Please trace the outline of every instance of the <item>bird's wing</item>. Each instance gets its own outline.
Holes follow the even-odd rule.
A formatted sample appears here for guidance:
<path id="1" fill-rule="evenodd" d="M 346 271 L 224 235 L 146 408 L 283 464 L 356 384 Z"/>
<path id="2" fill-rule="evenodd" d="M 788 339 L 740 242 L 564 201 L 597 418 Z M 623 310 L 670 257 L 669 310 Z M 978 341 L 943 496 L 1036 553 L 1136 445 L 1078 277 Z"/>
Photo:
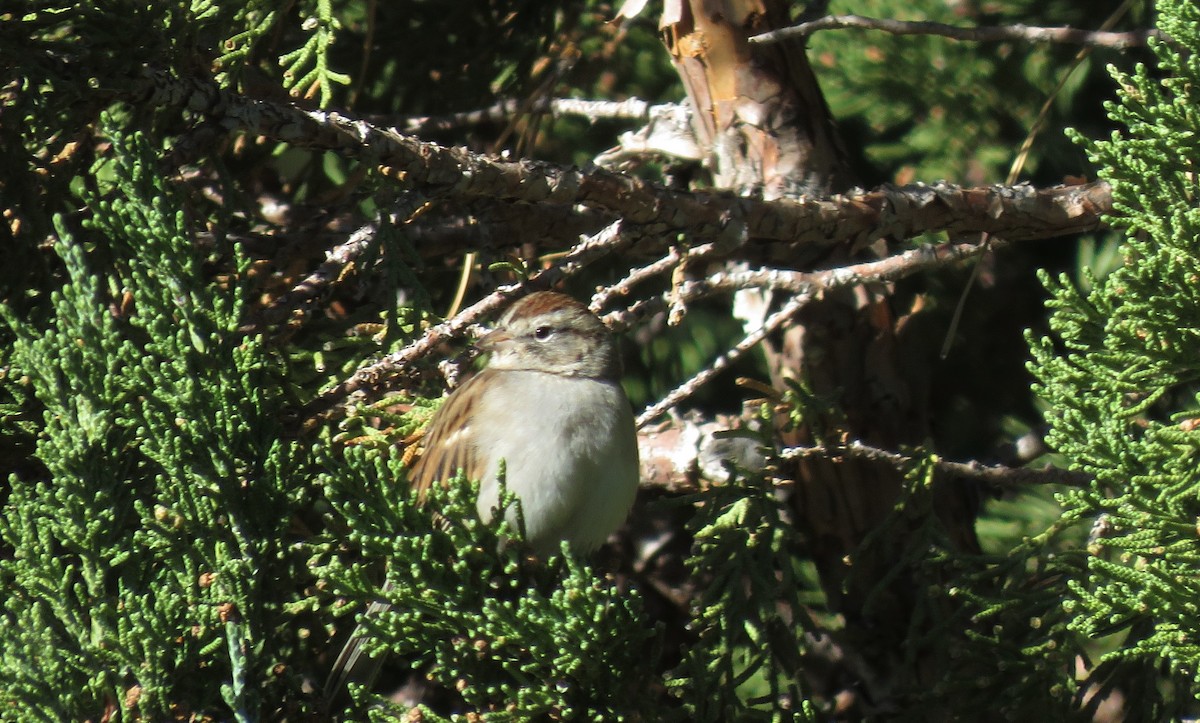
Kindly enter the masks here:
<path id="1" fill-rule="evenodd" d="M 452 477 L 462 469 L 469 478 L 479 480 L 485 474 L 484 461 L 470 438 L 471 415 L 465 412 L 477 403 L 468 401 L 480 394 L 489 372 L 485 370 L 455 390 L 437 411 L 430 422 L 423 443 L 423 452 L 409 472 L 410 481 L 422 504 L 431 485 Z M 365 637 L 357 627 L 333 664 L 325 689 L 326 700 L 332 703 L 341 699 L 349 682 L 354 682 L 370 688 L 384 661 L 385 656 L 368 657 L 362 649 Z M 388 603 L 376 601 L 371 603 L 363 618 L 380 614 L 388 609 Z M 431 452 L 438 449 L 443 450 L 440 455 Z M 385 583 L 384 591 L 390 589 L 390 583 Z"/>
<path id="2" fill-rule="evenodd" d="M 428 427 L 424 440 L 422 453 L 410 471 L 409 479 L 419 499 L 423 501 L 431 484 L 451 478 L 462 470 L 469 479 L 479 480 L 486 474 L 485 461 L 476 446 L 471 442 L 473 417 L 469 410 L 477 408 L 479 396 L 493 372 L 489 370 L 484 370 L 454 391 L 436 412 Z"/>

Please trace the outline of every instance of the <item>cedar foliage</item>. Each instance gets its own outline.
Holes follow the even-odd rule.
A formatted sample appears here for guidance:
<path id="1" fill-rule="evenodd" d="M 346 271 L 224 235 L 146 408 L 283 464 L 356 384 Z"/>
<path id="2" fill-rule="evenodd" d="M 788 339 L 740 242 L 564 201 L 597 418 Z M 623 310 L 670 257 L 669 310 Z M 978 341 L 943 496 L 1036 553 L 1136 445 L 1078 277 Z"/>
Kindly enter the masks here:
<path id="1" fill-rule="evenodd" d="M 45 467 L 30 479 L 13 478 L 0 534 L 11 553 L 0 572 L 7 595 L 3 619 L 4 714 L 35 719 L 96 716 L 116 705 L 145 716 L 251 717 L 296 686 L 276 667 L 298 643 L 299 629 L 283 609 L 282 583 L 303 574 L 288 532 L 289 515 L 309 496 L 296 473 L 295 445 L 280 437 L 280 384 L 261 340 L 242 338 L 237 332 L 243 306 L 236 286 L 206 278 L 177 198 L 155 171 L 154 154 L 144 136 L 109 134 L 116 149 L 112 191 L 86 199 L 94 211 L 82 228 L 71 231 L 59 216 L 54 249 L 63 265 L 65 284 L 49 294 L 46 322 L 30 324 L 5 305 L 2 316 L 15 340 L 8 364 L 37 402 L 43 422 L 36 430 L 36 459 Z M 99 266 L 88 238 L 104 239 L 107 266 Z M 193 674 L 211 668 L 211 679 Z"/>
<path id="2" fill-rule="evenodd" d="M 1083 142 L 1113 187 L 1119 216 L 1113 221 L 1127 233 L 1123 266 L 1084 292 L 1064 278 L 1050 279 L 1053 337 L 1032 340 L 1038 392 L 1048 403 L 1049 441 L 1073 467 L 1096 477 L 1090 486 L 1060 495 L 1065 519 L 1093 525 L 1081 568 L 1067 580 L 1063 606 L 1071 631 L 1089 638 L 1108 638 L 1116 642 L 1101 658 L 1106 685 L 1137 694 L 1136 718 L 1150 720 L 1195 716 L 1200 657 L 1195 638 L 1200 622 L 1195 606 L 1200 477 L 1196 468 L 1197 410 L 1200 403 L 1200 298 L 1197 294 L 1200 267 L 1196 172 L 1200 69 L 1195 50 L 1200 46 L 1200 10 L 1191 2 L 1162 2 L 1159 25 L 1172 41 L 1156 44 L 1157 68 L 1140 65 L 1131 73 L 1113 72 L 1121 91 L 1109 114 L 1124 128 L 1106 140 Z"/>
<path id="3" fill-rule="evenodd" d="M 360 58 L 337 39 L 364 25 L 370 3 L 154 2 L 71 3 L 34 0 L 1 13 L 0 193 L 11 253 L 0 281 L 0 502 L 0 720 L 326 719 L 318 692 L 331 656 L 366 603 L 385 594 L 394 609 L 368 624 L 369 650 L 386 651 L 441 692 L 436 705 L 419 709 L 428 721 L 470 711 L 492 720 L 562 719 L 815 720 L 835 715 L 818 679 L 839 630 L 769 478 L 733 470 L 702 492 L 666 504 L 688 509 L 693 550 L 683 566 L 695 585 L 684 646 L 654 614 L 650 592 L 567 553 L 538 565 L 519 554 L 519 531 L 477 523 L 470 481 L 451 483 L 420 508 L 405 492 L 403 463 L 392 442 L 419 427 L 434 403 L 422 396 L 400 414 L 390 398 L 310 436 L 294 436 L 289 426 L 298 405 L 371 358 L 414 339 L 448 294 L 452 274 L 425 258 L 404 229 L 383 224 L 356 296 L 299 331 L 253 328 L 255 305 L 296 277 L 284 259 L 264 273 L 262 242 L 280 230 L 258 215 L 256 193 L 284 192 L 295 207 L 363 212 L 394 203 L 415 210 L 426 200 L 334 155 L 231 142 L 203 117 L 124 103 L 147 67 L 178 75 L 208 74 L 225 89 L 294 95 L 326 107 L 356 98 L 361 113 L 454 111 L 541 77 L 553 34 L 581 41 L 579 88 L 597 96 L 616 68 L 640 94 L 669 95 L 663 53 L 643 28 L 624 43 L 605 41 L 595 13 L 575 5 L 552 13 L 545 4 L 415 3 L 404 18 L 380 4 L 380 35 L 445 40 L 435 53 L 417 44 Z M 1096 475 L 1090 488 L 1061 490 L 1061 510 L 1039 491 L 994 503 L 981 522 L 988 554 L 973 559 L 949 554 L 931 509 L 934 456 L 916 451 L 896 517 L 922 520 L 920 542 L 904 554 L 926 581 L 913 629 L 933 630 L 900 652 L 940 649 L 945 682 L 925 691 L 900 687 L 875 716 L 921 719 L 928 712 L 975 718 L 984 699 L 995 717 L 1064 718 L 1124 695 L 1131 720 L 1192 715 L 1197 694 L 1194 440 L 1196 411 L 1195 314 L 1197 11 L 1190 2 L 1161 0 L 1160 25 L 1174 41 L 1156 46 L 1157 67 L 1116 74 L 1122 100 L 1109 109 L 1126 134 L 1086 146 L 1119 198 L 1127 264 L 1107 277 L 1051 280 L 1053 336 L 1029 336 L 1052 445 L 1068 466 Z M 985 61 L 969 46 L 873 39 L 881 51 L 829 66 L 832 104 L 888 178 L 928 173 L 992 180 L 1062 50 Z M 930 59 L 971 73 L 959 88 L 985 86 L 1001 67 L 1020 70 L 1014 93 L 957 93 L 943 75 L 926 121 L 911 85 Z M 693 330 L 668 337 L 639 361 L 669 354 L 689 374 L 721 343 Z M 543 147 L 569 160 L 602 132 L 563 121 Z M 404 720 L 412 713 L 359 689 L 350 716 Z M 278 236 L 283 252 L 309 258 L 303 239 L 318 224 Z M 1066 3 L 1044 3 L 1044 21 L 1085 24 Z M 797 386 L 782 401 L 797 421 L 816 403 Z M 641 370 L 640 389 L 662 388 L 661 367 Z M 846 52 L 828 35 L 813 42 L 821 53 Z M 465 64 L 444 60 L 463 44 L 473 49 Z M 891 5 L 881 1 L 855 9 L 887 17 Z M 430 84 L 452 70 L 452 93 Z M 863 545 L 888 545 L 886 525 Z M 932 20 L 946 7 L 923 2 Z"/>

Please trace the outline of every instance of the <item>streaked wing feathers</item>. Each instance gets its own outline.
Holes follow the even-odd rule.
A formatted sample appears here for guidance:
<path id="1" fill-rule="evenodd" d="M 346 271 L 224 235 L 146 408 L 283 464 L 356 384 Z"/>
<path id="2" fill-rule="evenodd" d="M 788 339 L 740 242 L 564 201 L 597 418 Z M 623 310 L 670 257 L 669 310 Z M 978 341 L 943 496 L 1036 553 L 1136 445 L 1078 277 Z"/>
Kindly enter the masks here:
<path id="1" fill-rule="evenodd" d="M 482 469 L 482 461 L 470 439 L 471 409 L 476 406 L 471 399 L 483 391 L 482 380 L 489 373 L 485 370 L 455 390 L 434 415 L 424 439 L 424 450 L 409 472 L 410 481 L 422 503 L 431 484 L 453 477 L 461 468 L 471 479 L 480 479 L 486 470 Z M 357 628 L 348 640 L 334 664 L 326 683 L 325 694 L 328 701 L 333 701 L 344 695 L 348 681 L 371 687 L 386 656 L 368 657 L 363 651 L 364 638 Z M 390 607 L 385 603 L 377 601 L 371 603 L 364 617 L 376 616 Z M 385 583 L 384 591 L 390 588 L 390 583 Z"/>
<path id="2" fill-rule="evenodd" d="M 490 376 L 489 370 L 484 370 L 454 391 L 435 414 L 425 435 L 422 453 L 410 471 L 410 481 L 422 501 L 434 481 L 443 481 L 456 475 L 461 468 L 469 479 L 480 480 L 487 471 L 483 467 L 485 462 L 472 442 L 471 411 L 478 406 L 478 395 L 483 391 L 486 377 Z"/>

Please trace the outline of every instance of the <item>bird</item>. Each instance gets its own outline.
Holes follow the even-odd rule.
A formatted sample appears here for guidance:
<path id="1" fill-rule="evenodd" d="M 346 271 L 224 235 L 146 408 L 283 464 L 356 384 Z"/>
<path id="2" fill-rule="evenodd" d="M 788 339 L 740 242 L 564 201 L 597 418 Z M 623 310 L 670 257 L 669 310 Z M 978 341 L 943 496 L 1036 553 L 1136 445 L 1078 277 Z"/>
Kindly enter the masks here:
<path id="1" fill-rule="evenodd" d="M 490 355 L 485 368 L 451 393 L 429 422 L 421 454 L 408 475 L 418 500 L 423 500 L 429 488 L 460 473 L 481 483 L 476 512 L 487 523 L 499 501 L 501 468 L 507 489 L 520 501 L 526 544 L 540 558 L 557 552 L 563 540 L 578 554 L 596 549 L 623 523 L 634 500 L 639 479 L 639 462 L 635 424 L 629 401 L 620 384 L 621 366 L 617 342 L 606 326 L 584 305 L 562 292 L 538 291 L 517 300 L 500 316 L 495 328 L 475 344 Z M 370 687 L 384 659 L 363 656 L 363 636 L 356 629 L 334 663 L 324 692 L 330 701 L 352 680 Z M 375 601 L 365 615 L 376 615 L 387 609 L 387 603 Z M 515 510 L 508 510 L 510 524 L 517 524 Z"/>

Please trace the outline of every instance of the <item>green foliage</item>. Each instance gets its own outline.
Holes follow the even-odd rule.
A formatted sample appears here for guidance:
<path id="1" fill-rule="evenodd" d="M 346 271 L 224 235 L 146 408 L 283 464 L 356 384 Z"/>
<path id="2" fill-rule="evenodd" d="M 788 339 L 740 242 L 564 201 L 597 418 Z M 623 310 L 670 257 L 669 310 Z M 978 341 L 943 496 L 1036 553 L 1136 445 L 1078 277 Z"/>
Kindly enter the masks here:
<path id="1" fill-rule="evenodd" d="M 452 702 L 420 713 L 429 721 L 469 710 L 490 719 L 816 720 L 808 686 L 820 672 L 811 632 L 906 639 L 909 662 L 945 658 L 956 675 L 939 686 L 894 697 L 967 719 L 986 698 L 999 714 L 1065 719 L 1096 680 L 1146 701 L 1145 718 L 1170 715 L 1197 690 L 1195 419 L 1199 418 L 1195 247 L 1196 55 L 1161 45 L 1162 68 L 1117 75 L 1125 90 L 1113 114 L 1130 132 L 1090 148 L 1116 187 L 1128 264 L 1079 290 L 1055 282 L 1054 339 L 1033 342 L 1055 447 L 1072 466 L 1098 475 L 1092 488 L 1061 490 L 1062 518 L 1045 493 L 1023 493 L 992 505 L 981 529 L 985 553 L 952 557 L 937 521 L 931 457 L 914 466 L 892 516 L 855 555 L 883 554 L 902 533 L 908 546 L 895 556 L 917 582 L 914 630 L 850 630 L 830 609 L 769 477 L 741 474 L 698 495 L 689 572 L 697 587 L 682 651 L 667 650 L 650 621 L 651 590 L 629 590 L 567 553 L 542 566 L 520 556 L 516 530 L 477 523 L 471 487 L 454 483 L 414 505 L 394 442 L 422 425 L 437 402 L 409 396 L 415 410 L 396 415 L 389 398 L 310 440 L 292 440 L 281 427 L 292 403 L 417 334 L 456 268 L 439 268 L 398 229 L 381 225 L 377 246 L 357 259 L 351 301 L 270 344 L 243 333 L 250 300 L 273 295 L 235 247 L 266 239 L 285 258 L 294 239 L 376 208 L 414 212 L 427 200 L 406 186 L 397 191 L 341 157 L 240 139 L 209 151 L 208 118 L 110 104 L 150 69 L 192 77 L 210 72 L 222 87 L 268 98 L 286 91 L 365 113 L 430 113 L 471 109 L 532 87 L 590 97 L 679 98 L 680 92 L 651 20 L 611 30 L 606 9 L 541 3 L 197 0 L 75 3 L 34 0 L 0 12 L 0 200 L 17 270 L 0 278 L 0 459 L 7 476 L 0 493 L 0 719 L 300 719 L 321 713 L 311 687 L 326 674 L 334 627 L 344 635 L 367 602 L 386 597 L 393 611 L 365 621 L 373 649 L 436 683 Z M 986 47 L 844 30 L 816 35 L 814 60 L 840 121 L 887 179 L 996 181 L 1075 48 Z M 694 371 L 738 334 L 736 322 L 707 309 L 684 327 L 641 339 L 647 399 Z M 611 143 L 613 128 L 566 118 L 538 137 L 538 153 L 583 162 Z M 1098 5 L 1006 0 L 971 19 L 1094 26 Z M 947 3 L 876 1 L 833 11 L 961 22 Z M 1048 133 L 1036 150 L 1040 173 L 1078 172 L 1081 154 Z M 1163 27 L 1192 52 L 1198 49 L 1194 6 L 1164 2 Z M 1094 65 L 1060 97 L 1051 126 L 1093 99 Z M 797 385 L 785 397 L 797 420 L 829 404 Z M 359 690 L 354 705 L 380 720 L 412 715 Z M 266 196 L 283 196 L 296 225 L 258 216 Z M 468 129 L 451 140 L 484 148 L 495 140 L 487 129 Z M 1076 680 L 1079 657 L 1102 656 L 1095 680 Z M 238 242 L 198 242 L 198 229 L 237 235 Z M 292 259 L 298 268 L 315 258 L 311 248 Z M 837 445 L 835 430 L 818 430 L 821 442 Z M 1090 257 L 1112 266 L 1108 247 Z"/>
<path id="2" fill-rule="evenodd" d="M 1025 134 L 1032 128 L 1040 108 L 1069 66 L 1078 49 L 1072 46 L 1013 43 L 965 43 L 934 36 L 899 36 L 865 29 L 816 33 L 811 39 L 811 56 L 836 118 L 849 137 L 850 148 L 860 149 L 874 170 L 865 183 L 947 179 L 961 183 L 993 183 L 1003 181 Z M 964 5 L 935 0 L 900 2 L 893 0 L 834 1 L 829 12 L 901 20 L 941 22 L 957 26 L 1023 24 L 1095 28 L 1121 0 L 1103 0 L 1082 4 L 1068 0 L 1038 1 L 1022 0 Z M 1057 182 L 1064 173 L 1086 173 L 1079 153 L 1054 130 L 1064 125 L 1063 117 L 1078 117 L 1085 106 L 1098 104 L 1099 93 L 1092 86 L 1104 87 L 1100 64 L 1089 58 L 1060 95 L 1025 170 L 1035 174 L 1043 162 L 1050 161 L 1049 178 Z M 1116 55 L 1097 51 L 1102 57 L 1118 59 Z"/>
<path id="3" fill-rule="evenodd" d="M 735 477 L 696 496 L 701 510 L 691 525 L 698 544 L 688 566 L 706 584 L 690 611 L 695 643 L 688 646 L 680 665 L 663 676 L 661 640 L 648 621 L 637 590 L 621 590 L 567 550 L 543 564 L 521 554 L 519 530 L 506 523 L 483 525 L 475 514 L 476 487 L 462 479 L 431 489 L 424 505 L 418 504 L 406 484 L 402 456 L 393 445 L 379 446 L 372 436 L 339 454 L 322 454 L 318 483 L 330 505 L 331 529 L 348 531 L 313 541 L 311 570 L 322 580 L 322 591 L 299 605 L 315 608 L 328 604 L 334 617 L 363 611 L 370 601 L 387 601 L 389 611 L 360 617 L 367 652 L 388 654 L 396 667 L 418 673 L 453 696 L 455 711 L 473 711 L 487 720 L 528 720 L 543 717 L 568 720 L 818 720 L 816 709 L 806 700 L 801 672 L 811 624 L 808 611 L 823 601 L 812 571 L 797 566 L 796 540 L 785 521 L 786 511 L 770 480 L 762 475 Z M 348 718 L 405 721 L 412 711 L 355 686 Z M 423 404 L 393 420 L 398 436 L 428 413 Z M 446 720 L 443 712 L 421 707 L 423 720 Z M 515 500 L 506 496 L 492 516 L 498 520 Z M 387 588 L 379 590 L 379 569 L 386 569 Z"/>
<path id="4" fill-rule="evenodd" d="M 657 658 L 637 593 L 621 591 L 567 551 L 544 564 L 521 553 L 519 531 L 503 520 L 499 525 L 483 525 L 475 512 L 476 487 L 461 479 L 431 489 L 423 507 L 403 483 L 405 472 L 394 446 L 380 450 L 347 448 L 343 462 L 329 459 L 324 465 L 334 471 L 318 478 L 338 518 L 349 530 L 346 541 L 362 556 L 348 561 L 336 554 L 342 540 L 331 538 L 313 545 L 314 571 L 328 586 L 325 592 L 361 601 L 384 599 L 392 608 L 363 618 L 369 653 L 385 651 L 432 682 L 455 692 L 461 706 L 485 715 L 488 720 L 528 720 L 543 717 L 573 720 L 623 720 L 654 715 L 654 689 L 646 683 L 654 677 Z M 356 708 L 372 707 L 371 720 L 405 720 L 406 710 L 386 703 L 385 698 L 356 689 Z M 384 563 L 388 585 L 381 593 L 374 572 Z M 507 494 L 495 516 L 500 519 L 514 499 Z M 424 710 L 425 720 L 444 720 L 431 710 Z"/>
<path id="5" fill-rule="evenodd" d="M 711 487 L 697 497 L 702 506 L 690 525 L 695 537 L 694 553 L 687 563 L 696 575 L 711 575 L 694 604 L 696 644 L 689 647 L 668 685 L 682 704 L 688 721 L 817 720 L 803 689 L 802 662 L 805 630 L 812 630 L 805 603 L 814 590 L 796 571 L 795 538 L 771 481 L 761 474 L 745 477 L 731 474 L 728 482 Z"/>
<path id="6" fill-rule="evenodd" d="M 1112 186 L 1118 214 L 1112 220 L 1130 234 L 1122 250 L 1126 263 L 1085 292 L 1077 291 L 1065 277 L 1046 283 L 1054 295 L 1051 325 L 1055 338 L 1031 339 L 1039 392 L 1049 404 L 1050 443 L 1075 468 L 1095 475 L 1094 484 L 1059 496 L 1069 520 L 1096 520 L 1083 571 L 1069 580 L 1070 596 L 1064 603 L 1072 630 L 1092 638 L 1119 634 L 1119 646 L 1104 656 L 1105 669 L 1125 687 L 1142 691 L 1141 710 L 1149 720 L 1178 715 L 1187 698 L 1199 697 L 1200 648 L 1195 645 L 1200 619 L 1196 606 L 1200 480 L 1197 464 L 1200 366 L 1200 261 L 1196 246 L 1200 233 L 1200 212 L 1197 208 L 1196 159 L 1200 157 L 1200 61 L 1200 11 L 1193 2 L 1160 1 L 1160 26 L 1174 41 L 1154 45 L 1159 68 L 1113 73 L 1120 86 L 1120 102 L 1109 105 L 1110 114 L 1128 130 L 1087 146 Z"/>
<path id="7" fill-rule="evenodd" d="M 1059 508 L 1047 499 L 1047 490 L 1032 490 L 1000 503 L 1001 511 L 992 516 L 1007 519 L 1014 530 L 992 532 L 981 524 L 980 535 L 992 548 L 974 560 L 966 560 L 948 593 L 969 615 L 950 642 L 949 657 L 954 661 L 955 675 L 932 690 L 931 700 L 948 700 L 950 709 L 960 718 L 976 715 L 980 699 L 990 700 L 992 708 L 1010 719 L 1027 718 L 1053 720 L 1068 720 L 1077 709 L 1079 686 L 1075 674 L 1077 656 L 1087 652 L 1082 640 L 1068 629 L 1069 616 L 1061 605 L 1063 581 L 1080 573 L 1081 556 L 1076 517 L 1059 518 Z M 1044 523 L 1035 532 L 1031 519 Z"/>
<path id="8" fill-rule="evenodd" d="M 295 621 L 280 605 L 303 570 L 288 543 L 289 517 L 306 496 L 295 470 L 297 447 L 280 436 L 280 397 L 271 357 L 258 340 L 239 335 L 240 289 L 207 279 L 191 245 L 184 212 L 153 166 L 154 151 L 142 136 L 113 135 L 117 161 L 110 171 L 115 187 L 89 200 L 96 211 L 85 231 L 70 231 L 60 219 L 55 247 L 69 281 L 49 296 L 49 320 L 37 326 L 1 306 L 4 322 L 15 335 L 12 368 L 27 378 L 42 412 L 35 450 L 45 472 L 33 477 L 10 476 L 10 496 L 0 521 L 0 537 L 13 556 L 0 562 L 0 584 L 7 592 L 0 621 L 0 707 L 6 720 L 96 719 L 107 709 L 131 717 L 257 718 L 296 690 L 298 682 L 281 663 L 303 647 Z M 107 270 L 100 263 L 107 253 L 113 263 Z"/>
<path id="9" fill-rule="evenodd" d="M 314 82 L 328 103 L 330 84 L 345 79 L 330 68 L 331 34 L 335 21 L 322 22 L 329 14 L 329 0 L 302 0 L 295 4 L 301 15 L 317 21 L 312 29 L 276 12 L 277 3 L 259 0 L 112 0 L 105 2 L 66 2 L 62 0 L 30 0 L 0 8 L 0 102 L 4 109 L 0 140 L 7 152 L 0 154 L 0 191 L 8 221 L 1 231 L 38 239 L 54 233 L 51 215 L 74 211 L 69 202 L 87 180 L 97 150 L 86 141 L 104 111 L 113 111 L 113 98 L 143 87 L 151 70 L 187 78 L 198 68 L 212 68 L 215 80 L 227 88 L 235 86 L 252 67 L 258 88 L 293 88 L 302 93 Z M 147 131 L 179 133 L 200 119 L 153 113 L 154 109 L 126 107 L 118 111 Z M 44 273 L 20 244 L 11 258 L 15 265 Z M 289 76 L 278 62 L 260 62 L 265 49 L 287 58 Z M 12 279 L 0 277 L 0 294 L 5 292 Z"/>
<path id="10" fill-rule="evenodd" d="M 332 98 L 332 84 L 348 85 L 351 79 L 346 74 L 334 72 L 329 65 L 329 51 L 340 24 L 333 14 L 331 0 L 316 0 L 315 13 L 305 16 L 301 29 L 312 33 L 304 45 L 279 57 L 279 63 L 286 68 L 284 74 L 284 85 L 295 95 L 309 95 L 313 87 L 319 90 L 319 103 L 323 107 L 329 104 Z"/>
<path id="11" fill-rule="evenodd" d="M 473 495 L 460 484 L 433 490 L 424 508 L 402 491 L 404 475 L 394 446 L 362 445 L 344 452 L 326 437 L 314 445 L 287 439 L 281 424 L 292 379 L 280 376 L 280 360 L 257 339 L 242 335 L 245 264 L 229 258 L 236 275 L 212 277 L 193 245 L 186 214 L 172 187 L 154 171 L 158 151 L 142 134 L 124 135 L 108 120 L 114 160 L 96 168 L 97 194 L 84 199 L 94 212 L 82 231 L 58 219 L 54 247 L 67 281 L 44 300 L 31 320 L 0 306 L 6 330 L 17 338 L 5 371 L 5 434 L 35 436 L 38 471 L 12 475 L 0 525 L 0 584 L 8 592 L 0 615 L 0 716 L 6 720 L 141 719 L 255 720 L 316 713 L 320 703 L 301 684 L 326 672 L 316 651 L 312 615 L 339 593 L 360 601 L 377 596 L 376 563 L 387 560 L 394 611 L 378 619 L 379 648 L 386 647 L 459 695 L 462 704 L 501 720 L 547 714 L 576 719 L 621 719 L 654 710 L 657 652 L 637 594 L 619 589 L 570 555 L 537 564 L 519 554 L 517 531 L 478 522 Z M 315 506 L 363 557 L 345 565 L 333 553 L 341 534 L 308 541 L 296 538 L 294 517 L 310 515 Z M 42 408 L 41 424 L 20 423 L 27 403 Z M 308 479 L 315 476 L 331 505 L 314 499 Z M 412 430 L 412 420 L 397 418 L 399 434 Z M 427 416 L 430 403 L 420 402 L 414 420 Z M 352 417 L 346 431 L 359 428 L 361 417 Z M 326 560 L 309 570 L 308 559 Z"/>

